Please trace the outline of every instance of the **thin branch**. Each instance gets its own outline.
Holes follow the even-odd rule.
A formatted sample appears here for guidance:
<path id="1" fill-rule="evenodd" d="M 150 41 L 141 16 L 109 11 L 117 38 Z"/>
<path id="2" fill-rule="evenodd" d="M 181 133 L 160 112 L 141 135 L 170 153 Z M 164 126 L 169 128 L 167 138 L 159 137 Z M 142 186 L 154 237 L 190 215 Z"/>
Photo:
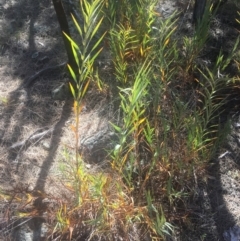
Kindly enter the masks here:
<path id="1" fill-rule="evenodd" d="M 33 143 L 31 142 L 35 141 L 35 143 L 39 141 L 45 136 L 49 134 L 53 134 L 52 133 L 54 129 L 54 127 L 51 128 L 46 130 L 42 132 L 38 133 L 41 130 L 38 130 L 31 135 L 30 134 L 29 138 L 23 141 L 15 143 L 11 146 L 10 145 L 9 149 L 15 149 L 20 147 L 20 148 L 27 145 L 29 143 Z"/>
<path id="2" fill-rule="evenodd" d="M 33 85 L 33 81 L 42 74 L 49 71 L 50 70 L 54 70 L 62 67 L 66 65 L 67 63 L 68 62 L 65 62 L 61 63 L 61 64 L 49 67 L 47 67 L 39 71 L 27 79 L 22 85 L 22 87 L 29 87 L 32 83 Z"/>
<path id="3" fill-rule="evenodd" d="M 25 146 L 26 148 L 32 144 L 34 145 L 41 140 L 46 136 L 53 133 L 54 129 L 54 127 L 51 128 L 46 130 L 45 130 L 39 133 L 42 129 L 38 130 L 28 137 L 29 138 L 25 140 L 20 142 L 14 143 L 11 147 L 10 145 L 9 150 L 16 149 L 20 148 L 16 157 L 14 161 L 14 162 L 18 162 L 18 160 L 23 149 L 24 149 Z M 32 143 L 34 142 L 34 144 Z"/>

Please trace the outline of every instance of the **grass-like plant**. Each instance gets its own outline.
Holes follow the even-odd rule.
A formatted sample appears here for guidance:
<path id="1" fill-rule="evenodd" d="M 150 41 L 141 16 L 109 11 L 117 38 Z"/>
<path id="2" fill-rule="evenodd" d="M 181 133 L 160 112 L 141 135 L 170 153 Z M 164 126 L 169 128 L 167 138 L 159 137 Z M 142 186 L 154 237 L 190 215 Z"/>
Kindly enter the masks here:
<path id="1" fill-rule="evenodd" d="M 167 19 L 158 18 L 154 10 L 155 0 L 120 1 L 110 0 L 81 0 L 80 5 L 84 25 L 80 26 L 74 17 L 72 17 L 82 43 L 78 43 L 66 35 L 71 44 L 78 70 L 68 67 L 77 88 L 69 84 L 74 100 L 75 125 L 71 127 L 75 135 L 75 156 L 65 149 L 61 164 L 63 186 L 69 195 L 55 207 L 55 227 L 52 232 L 52 238 L 57 236 L 63 240 L 73 240 L 87 236 L 88 240 L 137 240 L 133 238 L 135 234 L 141 241 L 144 235 L 153 240 L 163 240 L 174 234 L 176 224 L 189 223 L 189 215 L 188 200 L 195 194 L 198 180 L 204 181 L 206 168 L 209 160 L 215 152 L 218 144 L 226 133 L 220 130 L 218 119 L 227 101 L 226 89 L 236 88 L 240 76 L 229 77 L 225 72 L 233 57 L 239 66 L 236 54 L 239 43 L 239 37 L 228 56 L 224 56 L 220 50 L 214 65 L 210 67 L 198 66 L 196 60 L 204 47 L 208 37 L 211 8 L 209 4 L 201 21 L 197 23 L 196 30 L 193 36 L 184 39 L 183 44 L 175 35 L 178 20 L 176 12 Z M 111 123 L 119 139 L 113 150 L 109 150 L 110 167 L 106 170 L 89 170 L 79 155 L 78 149 L 79 141 L 79 124 L 83 98 L 94 75 L 94 62 L 100 52 L 100 43 L 106 36 L 113 65 L 111 76 L 113 92 L 118 94 L 119 103 L 118 110 L 121 121 L 117 123 Z M 94 37 L 98 34 L 104 15 L 110 21 L 108 35 L 103 34 L 96 42 Z M 182 54 L 178 48 L 183 45 L 186 59 L 182 61 Z M 23 195 L 24 202 L 28 202 L 31 196 Z"/>
<path id="2" fill-rule="evenodd" d="M 115 69 L 116 79 L 123 84 L 126 84 L 128 81 L 130 68 L 131 68 L 129 63 L 130 63 L 133 57 L 133 52 L 137 47 L 137 41 L 135 37 L 134 30 L 129 26 L 117 25 L 116 28 L 112 29 L 110 33 L 110 38 L 111 50 L 113 57 L 113 61 Z"/>
<path id="3" fill-rule="evenodd" d="M 90 193 L 94 196 L 95 190 L 99 193 L 97 185 L 98 182 L 103 183 L 102 178 L 97 176 L 94 178 L 85 171 L 83 163 L 79 153 L 79 129 L 80 115 L 82 107 L 82 103 L 81 102 L 88 88 L 90 82 L 93 77 L 93 68 L 94 62 L 102 49 L 97 50 L 105 34 L 104 34 L 95 42 L 92 41 L 98 31 L 103 19 L 104 18 L 100 16 L 103 5 L 103 0 L 96 0 L 90 1 L 84 0 L 80 2 L 80 11 L 83 17 L 83 26 L 80 26 L 72 14 L 72 18 L 80 37 L 81 43 L 77 44 L 72 38 L 65 34 L 66 38 L 70 41 L 75 59 L 78 69 L 73 69 L 69 64 L 68 67 L 71 75 L 75 83 L 75 87 L 69 83 L 71 92 L 73 96 L 74 102 L 75 125 L 71 127 L 75 135 L 75 165 L 70 165 L 68 169 L 71 173 L 71 177 L 73 177 L 70 181 L 71 185 L 67 187 L 75 191 L 75 199 L 76 203 L 74 208 L 78 207 L 79 211 L 85 204 L 86 199 L 90 198 Z M 71 234 L 72 230 L 69 227 L 73 228 L 74 226 L 71 222 L 72 215 L 67 212 L 66 207 L 61 207 L 57 216 L 58 222 L 57 226 L 61 227 L 61 231 L 65 233 L 67 227 Z M 74 209 L 70 211 L 74 213 Z M 91 191 L 90 189 L 95 189 Z"/>
<path id="4" fill-rule="evenodd" d="M 93 75 L 93 67 L 94 61 L 99 54 L 101 50 L 95 51 L 104 37 L 104 34 L 99 38 L 97 42 L 93 43 L 92 39 L 96 34 L 102 22 L 103 17 L 99 18 L 103 4 L 103 0 L 96 0 L 89 2 L 85 0 L 80 2 L 81 12 L 83 16 L 83 26 L 79 25 L 72 14 L 72 18 L 77 29 L 81 40 L 80 46 L 71 38 L 65 34 L 71 44 L 74 55 L 78 68 L 77 70 L 73 70 L 69 64 L 68 66 L 69 70 L 74 81 L 76 85 L 76 89 L 69 83 L 70 87 L 74 100 L 74 111 L 76 119 L 76 124 L 72 128 L 75 134 L 75 148 L 76 174 L 79 203 L 81 198 L 81 177 L 79 174 L 79 169 L 81 169 L 79 165 L 80 161 L 78 147 L 79 149 L 79 116 L 82 108 L 81 101 L 85 94 L 89 85 L 91 79 Z"/>
<path id="5" fill-rule="evenodd" d="M 138 49 L 137 45 L 140 31 L 133 23 L 128 24 L 131 28 L 119 30 L 117 25 L 111 32 L 114 41 L 112 51 L 114 57 L 118 56 L 122 57 L 120 64 L 123 68 L 115 67 L 117 79 L 130 84 L 125 88 L 119 87 L 121 102 L 120 106 L 123 116 L 123 122 L 121 126 L 114 126 L 119 136 L 119 142 L 112 154 L 112 165 L 123 177 L 126 183 L 131 188 L 131 193 L 136 201 L 136 208 L 140 209 L 141 204 L 148 203 L 155 211 L 153 217 L 151 208 L 148 214 L 143 216 L 146 222 L 151 215 L 151 222 L 146 223 L 152 235 L 157 234 L 163 237 L 165 233 L 170 233 L 173 229 L 166 220 L 173 215 L 168 209 L 178 210 L 178 205 L 183 206 L 187 205 L 187 198 L 192 195 L 197 184 L 199 175 L 204 175 L 208 161 L 215 150 L 215 144 L 225 133 L 219 134 L 219 127 L 217 120 L 226 101 L 225 97 L 220 92 L 228 87 L 229 82 L 219 78 L 218 73 L 224 70 L 232 58 L 232 54 L 223 60 L 221 53 L 216 61 L 216 65 L 211 71 L 207 68 L 200 69 L 195 61 L 204 47 L 208 37 L 211 9 L 209 4 L 202 19 L 198 24 L 192 38 L 183 42 L 188 52 L 186 62 L 182 61 L 178 49 L 178 43 L 174 35 L 176 28 L 176 15 L 166 20 L 161 20 L 159 29 L 153 25 L 149 33 L 150 38 L 148 43 L 151 51 L 146 55 L 152 57 L 145 59 L 144 65 L 141 58 L 132 58 L 131 61 L 124 57 Z M 185 85 L 188 79 L 192 79 L 193 73 L 198 74 L 201 79 L 196 79 L 186 95 L 178 88 Z M 181 79 L 183 83 L 176 82 L 176 78 Z M 125 36 L 130 36 L 127 41 L 123 41 Z M 187 217 L 182 214 L 182 221 Z M 156 202 L 160 196 L 162 201 Z M 116 48 L 126 43 L 122 48 Z M 149 61 L 151 67 L 145 64 Z M 159 222 L 163 219 L 167 222 Z M 233 52 L 237 51 L 234 46 Z"/>
<path id="6" fill-rule="evenodd" d="M 172 226 L 166 221 L 164 208 L 159 204 L 155 204 L 155 193 L 149 185 L 149 182 L 152 177 L 158 162 L 159 162 L 160 150 L 157 141 L 156 130 L 160 128 L 153 126 L 158 124 L 160 102 L 162 89 L 167 85 L 171 74 L 173 74 L 172 63 L 174 56 L 176 57 L 176 45 L 170 41 L 175 28 L 173 18 L 169 21 L 163 22 L 158 36 L 158 28 L 154 27 L 153 14 L 151 11 L 140 11 L 143 15 L 138 14 L 139 19 L 143 18 L 148 20 L 145 26 L 148 26 L 144 36 L 141 29 L 137 27 L 140 25 L 131 24 L 131 32 L 123 28 L 122 32 L 118 30 L 118 26 L 110 32 L 112 38 L 112 52 L 113 56 L 119 56 L 123 60 L 116 63 L 122 63 L 123 68 L 115 67 L 116 75 L 119 82 L 123 81 L 126 87 L 119 87 L 119 93 L 121 101 L 120 108 L 122 110 L 123 122 L 121 126 L 113 125 L 119 136 L 119 141 L 112 153 L 112 167 L 123 177 L 133 196 L 136 201 L 136 209 L 141 210 L 145 204 L 149 210 L 142 215 L 142 221 L 153 236 L 158 236 L 163 237 L 173 231 Z M 138 57 L 129 58 L 122 58 L 130 53 L 135 53 L 139 52 Z M 117 48 L 127 42 L 127 47 L 117 49 Z M 156 116 L 156 121 L 152 122 L 151 116 Z M 127 41 L 125 36 L 130 36 Z M 121 33 L 129 33 L 129 35 L 125 35 Z M 150 108 L 153 102 L 154 108 Z"/>
<path id="7" fill-rule="evenodd" d="M 145 114 L 146 108 L 148 104 L 147 102 L 146 95 L 148 92 L 149 78 L 149 74 L 151 70 L 150 66 L 151 62 L 147 63 L 145 62 L 140 68 L 135 71 L 135 79 L 132 88 L 120 88 L 121 108 L 123 112 L 123 126 L 119 126 L 113 125 L 118 134 L 119 138 L 119 143 L 115 147 L 112 158 L 113 158 L 112 167 L 124 175 L 127 182 L 130 186 L 132 179 L 132 175 L 135 168 L 135 173 L 142 169 L 139 169 L 140 162 L 139 149 L 139 144 L 141 141 L 141 137 L 143 130 L 142 126 L 146 119 Z"/>
<path id="8" fill-rule="evenodd" d="M 111 2 L 109 8 L 110 16 L 114 15 L 115 16 L 125 16 L 114 19 L 115 24 L 111 27 L 110 34 L 110 44 L 115 70 L 116 77 L 119 82 L 126 86 L 126 84 L 129 80 L 132 84 L 131 78 L 132 80 L 131 74 L 134 68 L 135 63 L 144 62 L 151 54 L 152 48 L 153 46 L 151 45 L 153 34 L 153 24 L 155 20 L 157 15 L 154 11 L 154 7 L 156 4 L 155 0 L 148 1 L 144 0 L 139 0 L 135 1 L 122 1 L 119 7 L 116 12 L 118 1 L 108 1 Z"/>
<path id="9" fill-rule="evenodd" d="M 204 13 L 202 17 L 203 18 L 197 19 L 197 21 L 195 27 L 195 32 L 193 36 L 191 37 L 184 37 L 183 42 L 183 43 L 185 50 L 185 56 L 186 60 L 184 63 L 185 67 L 184 67 L 186 72 L 192 72 L 196 66 L 196 60 L 199 56 L 204 47 L 207 40 L 208 40 L 209 34 L 210 21 L 212 17 L 212 15 L 214 16 L 217 10 L 217 8 L 213 10 L 213 6 L 211 2 L 207 0 Z"/>

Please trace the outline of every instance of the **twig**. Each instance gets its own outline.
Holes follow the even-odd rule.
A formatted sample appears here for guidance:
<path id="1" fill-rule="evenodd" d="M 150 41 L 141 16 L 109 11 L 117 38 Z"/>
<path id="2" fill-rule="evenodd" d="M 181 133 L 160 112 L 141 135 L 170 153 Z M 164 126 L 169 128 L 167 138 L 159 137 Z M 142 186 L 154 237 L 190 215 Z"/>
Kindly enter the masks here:
<path id="1" fill-rule="evenodd" d="M 40 133 L 38 133 L 41 129 L 36 131 L 36 132 L 29 136 L 29 138 L 23 141 L 15 143 L 8 149 L 12 150 L 10 149 L 15 149 L 20 147 L 20 148 L 14 161 L 14 163 L 18 163 L 19 158 L 21 153 L 24 148 L 24 147 L 28 147 L 34 140 L 34 144 L 35 144 L 41 140 L 45 136 L 52 133 L 54 131 L 54 127 L 51 128 Z"/>
<path id="2" fill-rule="evenodd" d="M 45 136 L 52 133 L 54 129 L 54 127 L 51 128 L 39 133 L 40 130 L 42 130 L 42 129 L 38 130 L 28 137 L 29 138 L 25 140 L 20 142 L 15 143 L 9 147 L 10 151 L 12 149 L 21 148 L 34 141 L 38 142 L 39 141 Z"/>
<path id="3" fill-rule="evenodd" d="M 14 221 L 8 225 L 6 226 L 8 227 L 4 227 L 2 231 L 6 234 L 8 231 L 8 229 L 12 228 L 11 229 L 12 232 L 14 228 L 15 229 L 21 226 L 26 223 L 32 219 L 33 219 L 33 217 L 29 217 L 31 218 L 28 218 L 17 225 L 13 227 L 12 227 L 16 221 Z M 5 230 L 7 231 L 4 231 Z"/>
<path id="4" fill-rule="evenodd" d="M 50 70 L 54 70 L 62 67 L 66 65 L 67 62 L 63 62 L 65 63 L 61 63 L 61 64 L 50 67 L 47 67 L 39 71 L 27 79 L 22 85 L 22 87 L 29 87 L 32 83 L 33 85 L 33 81 L 42 74 Z"/>

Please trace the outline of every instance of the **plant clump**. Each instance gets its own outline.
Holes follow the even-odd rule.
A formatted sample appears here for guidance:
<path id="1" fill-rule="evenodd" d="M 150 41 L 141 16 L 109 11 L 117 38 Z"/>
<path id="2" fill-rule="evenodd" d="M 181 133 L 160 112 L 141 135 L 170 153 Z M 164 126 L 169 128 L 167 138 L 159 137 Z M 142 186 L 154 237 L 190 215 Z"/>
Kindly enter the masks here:
<path id="1" fill-rule="evenodd" d="M 65 149 L 62 166 L 63 185 L 71 195 L 62 202 L 58 201 L 54 209 L 54 228 L 50 236 L 52 239 L 65 240 L 114 240 L 163 240 L 174 235 L 178 228 L 191 222 L 191 211 L 188 204 L 197 194 L 198 184 L 206 182 L 208 162 L 215 154 L 217 148 L 227 133 L 227 129 L 220 120 L 229 100 L 227 90 L 237 90 L 239 83 L 239 76 L 229 76 L 227 70 L 231 60 L 239 64 L 238 54 L 239 38 L 235 42 L 231 52 L 226 55 L 220 49 L 212 65 L 199 65 L 197 59 L 203 52 L 209 39 L 210 20 L 213 14 L 211 6 L 207 4 L 204 15 L 198 23 L 192 36 L 185 36 L 181 41 L 178 37 L 178 13 L 174 13 L 167 19 L 161 17 L 155 10 L 156 0 L 124 0 L 120 1 L 82 0 L 79 6 L 84 21 L 82 27 L 73 16 L 73 21 L 81 39 L 81 44 L 77 43 L 66 34 L 66 38 L 70 41 L 78 68 L 77 72 L 68 66 L 75 85 L 70 87 L 74 102 L 75 123 L 71 128 L 75 135 L 75 155 Z M 89 170 L 78 150 L 79 142 L 79 128 L 83 99 L 91 83 L 101 91 L 110 86 L 117 94 L 117 105 L 121 121 L 117 123 L 110 123 L 117 136 L 117 141 L 107 158 L 109 165 L 104 169 Z M 113 83 L 105 83 L 101 78 L 101 72 L 97 71 L 95 61 L 102 50 L 103 41 L 107 42 L 104 51 L 110 51 L 112 68 L 111 77 Z M 106 30 L 96 42 L 94 36 L 104 28 Z"/>

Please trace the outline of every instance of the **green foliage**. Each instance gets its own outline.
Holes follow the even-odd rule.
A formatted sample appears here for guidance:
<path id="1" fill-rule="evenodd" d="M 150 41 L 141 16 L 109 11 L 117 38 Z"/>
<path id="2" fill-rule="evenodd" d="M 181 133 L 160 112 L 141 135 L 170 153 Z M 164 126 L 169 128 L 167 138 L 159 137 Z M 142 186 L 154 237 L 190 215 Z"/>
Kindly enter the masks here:
<path id="1" fill-rule="evenodd" d="M 195 67 L 195 61 L 198 56 L 203 49 L 208 38 L 208 34 L 210 23 L 210 19 L 212 10 L 211 7 L 212 7 L 210 1 L 207 1 L 204 13 L 202 18 L 196 23 L 196 27 L 194 36 L 192 37 L 185 37 L 183 41 L 183 45 L 186 50 L 185 56 L 187 61 L 184 63 L 186 67 L 185 66 L 185 71 L 193 71 Z"/>
<path id="2" fill-rule="evenodd" d="M 79 156 L 78 148 L 79 146 L 79 117 L 82 107 L 81 101 L 86 93 L 90 82 L 94 73 L 93 68 L 94 62 L 102 49 L 96 51 L 105 34 L 103 34 L 96 42 L 92 42 L 95 35 L 96 35 L 104 18 L 100 16 L 103 5 L 103 0 L 96 0 L 90 1 L 84 0 L 80 2 L 80 7 L 83 18 L 83 26 L 80 26 L 72 14 L 72 18 L 81 39 L 81 43 L 78 44 L 65 33 L 66 38 L 70 41 L 75 60 L 78 67 L 77 71 L 70 66 L 68 66 L 70 73 L 76 85 L 76 88 L 69 83 L 74 100 L 74 112 L 76 121 L 75 126 L 71 126 L 75 136 L 75 160 L 73 166 L 70 160 L 72 159 L 67 158 L 70 166 L 69 167 L 67 173 L 71 175 L 72 179 L 68 180 L 70 184 L 66 185 L 66 186 L 75 192 L 75 200 L 76 205 L 73 208 L 79 207 L 79 209 L 83 208 L 87 199 L 93 200 L 100 194 L 102 194 L 101 190 L 105 179 L 103 180 L 103 176 L 95 175 L 91 175 L 86 172 L 83 161 Z M 58 221 L 57 226 L 61 227 L 61 232 L 64 233 L 68 230 L 72 217 L 66 209 L 61 207 L 57 214 L 57 219 Z M 64 164 L 61 168 L 64 169 Z"/>
<path id="3" fill-rule="evenodd" d="M 111 49 L 113 57 L 113 61 L 115 68 L 116 77 L 118 81 L 124 83 L 122 84 L 126 84 L 128 81 L 128 76 L 129 68 L 131 68 L 128 64 L 128 63 L 133 57 L 133 53 L 134 51 L 137 47 L 137 42 L 134 33 L 133 28 L 132 30 L 130 26 L 125 27 L 120 25 L 110 31 L 110 39 Z"/>
<path id="4" fill-rule="evenodd" d="M 82 42 L 78 43 L 66 35 L 71 44 L 78 70 L 68 67 L 76 86 L 70 86 L 74 101 L 75 125 L 71 127 L 75 135 L 75 156 L 66 148 L 59 168 L 62 173 L 63 185 L 69 194 L 66 202 L 59 201 L 55 214 L 56 224 L 53 233 L 58 233 L 66 241 L 78 236 L 80 230 L 87 230 L 88 239 L 109 240 L 131 240 L 130 232 L 136 232 L 141 240 L 143 233 L 155 240 L 163 240 L 174 234 L 176 223 L 187 223 L 189 211 L 188 205 L 189 199 L 195 194 L 198 180 L 204 181 L 208 162 L 215 152 L 227 132 L 221 130 L 219 122 L 219 117 L 224 110 L 228 95 L 225 90 L 236 88 L 239 76 L 228 77 L 226 70 L 232 60 L 239 64 L 237 52 L 239 45 L 239 37 L 228 56 L 220 51 L 214 65 L 210 67 L 198 66 L 196 60 L 206 44 L 208 37 L 211 8 L 209 4 L 202 19 L 198 24 L 193 36 L 184 38 L 183 42 L 176 37 L 177 23 L 177 12 L 166 19 L 158 18 L 154 10 L 156 0 L 90 0 L 81 0 L 80 8 L 83 19 L 83 27 L 72 18 Z M 122 121 L 111 124 L 119 139 L 113 150 L 109 150 L 110 165 L 107 170 L 90 170 L 78 153 L 79 137 L 79 118 L 83 99 L 93 78 L 97 78 L 98 84 L 102 89 L 108 84 L 101 81 L 101 72 L 94 71 L 94 62 L 101 51 L 100 44 L 106 36 L 110 48 L 105 50 L 111 52 L 113 67 L 110 75 L 112 82 L 111 88 L 118 94 L 119 102 L 118 110 Z M 103 15 L 109 21 L 108 32 L 95 40 L 103 20 Z M 24 200 L 29 198 L 25 195 Z"/>
<path id="5" fill-rule="evenodd" d="M 184 39 L 183 44 L 187 61 L 182 60 L 179 51 L 179 42 L 174 35 L 176 29 L 177 17 L 175 13 L 169 19 L 161 19 L 157 22 L 159 27 L 155 27 L 156 22 L 153 14 L 147 11 L 138 11 L 139 15 L 133 21 L 128 17 L 121 20 L 121 24 L 115 24 L 110 31 L 110 39 L 112 55 L 114 59 L 115 73 L 119 85 L 120 107 L 123 116 L 121 125 L 112 124 L 119 136 L 119 141 L 112 153 L 112 166 L 124 179 L 140 208 L 142 203 L 147 203 L 150 216 L 149 220 L 144 214 L 145 222 L 148 230 L 152 230 L 152 235 L 163 237 L 173 232 L 174 228 L 166 221 L 166 217 L 171 214 L 165 211 L 170 207 L 175 210 L 179 209 L 176 203 L 182 202 L 185 206 L 186 201 L 194 192 L 198 176 L 204 176 L 207 163 L 214 153 L 216 146 L 227 133 L 219 133 L 218 119 L 227 100 L 225 96 L 220 93 L 230 86 L 233 80 L 228 81 L 224 78 L 219 78 L 219 72 L 224 71 L 232 59 L 238 45 L 238 39 L 230 55 L 224 58 L 220 52 L 215 65 L 211 70 L 206 67 L 200 69 L 197 65 L 196 60 L 205 46 L 208 36 L 211 10 L 211 6 L 207 5 L 203 18 L 197 25 L 194 35 Z M 187 92 L 190 98 L 180 91 L 176 90 L 175 86 L 184 86 L 187 81 L 192 81 L 192 86 L 197 85 L 195 89 L 191 89 L 193 93 Z M 147 19 L 146 28 L 142 31 L 139 19 Z M 149 46 L 144 48 L 145 55 L 140 53 L 142 47 L 138 47 L 143 46 Z M 160 196 L 162 201 L 160 205 L 156 202 Z M 193 73 L 199 75 L 199 79 L 193 77 Z M 181 83 L 174 80 L 183 78 Z M 130 13 L 125 16 L 132 15 L 131 9 Z M 137 4 L 143 4 L 142 0 Z M 147 18 L 145 14 L 149 14 Z"/>
<path id="6" fill-rule="evenodd" d="M 90 80 L 93 74 L 93 65 L 96 58 L 100 54 L 101 49 L 95 52 L 103 38 L 105 34 L 100 37 L 96 43 L 92 43 L 92 39 L 96 34 L 103 20 L 103 17 L 99 18 L 103 4 L 103 0 L 96 0 L 89 2 L 86 0 L 82 0 L 84 1 L 80 1 L 81 13 L 82 13 L 84 22 L 82 27 L 79 25 L 73 15 L 72 16 L 73 21 L 79 34 L 81 40 L 81 44 L 74 43 L 74 40 L 65 34 L 65 35 L 71 44 L 75 60 L 79 69 L 73 70 L 71 66 L 68 66 L 71 75 L 76 85 L 76 89 L 69 83 L 72 94 L 74 98 L 74 110 L 76 118 L 76 125 L 73 129 L 75 133 L 76 139 L 75 150 L 76 148 L 76 171 L 79 167 L 78 160 L 78 148 L 79 142 L 78 138 L 79 132 L 78 133 L 79 120 L 79 116 L 82 107 L 80 103 L 86 92 L 88 88 Z"/>
<path id="7" fill-rule="evenodd" d="M 174 233 L 174 225 L 170 220 L 184 221 L 187 215 L 184 211 L 182 217 L 177 216 L 179 208 L 185 206 L 189 197 L 194 194 L 198 178 L 204 176 L 207 163 L 216 149 L 216 145 L 226 133 L 219 133 L 218 118 L 227 99 L 221 92 L 226 88 L 230 88 L 233 80 L 219 77 L 229 64 L 234 55 L 239 44 L 238 40 L 227 58 L 220 52 L 215 65 L 210 69 L 206 67 L 198 67 L 195 60 L 203 49 L 208 38 L 209 24 L 211 9 L 209 4 L 201 21 L 197 25 L 195 33 L 192 37 L 185 37 L 182 44 L 175 36 L 177 25 L 177 13 L 166 19 L 158 19 L 154 9 L 156 2 L 143 0 L 133 1 L 108 1 L 104 2 L 104 14 L 110 22 L 108 39 L 114 68 L 112 75 L 116 80 L 120 100 L 119 107 L 122 119 L 120 123 L 111 123 L 118 136 L 118 142 L 110 152 L 111 164 L 111 173 L 115 175 L 117 182 L 109 174 L 100 172 L 93 174 L 86 169 L 83 162 L 76 154 L 77 168 L 70 168 L 73 172 L 69 175 L 75 179 L 68 183 L 75 183 L 72 187 L 77 198 L 78 210 L 86 210 L 90 204 L 94 207 L 90 213 L 95 217 L 92 221 L 85 216 L 85 224 L 95 228 L 93 233 L 100 237 L 103 233 L 108 240 L 112 239 L 111 232 L 119 236 L 116 219 L 121 226 L 124 238 L 133 225 L 141 223 L 152 239 L 160 240 Z M 91 7 L 83 1 L 82 9 L 86 27 L 81 28 L 74 20 L 82 40 L 80 47 L 70 39 L 75 57 L 78 64 L 80 77 L 69 67 L 72 76 L 77 85 L 77 91 L 71 87 L 75 102 L 75 109 L 80 110 L 79 102 L 86 92 L 88 80 L 93 72 L 93 63 L 99 52 L 92 57 L 92 52 L 96 49 L 103 37 L 103 35 L 95 45 L 90 42 L 99 29 L 102 19 L 92 25 L 90 20 L 99 19 L 87 15 L 91 13 L 100 14 L 100 5 L 96 4 L 90 12 Z M 185 86 L 187 81 L 192 81 L 192 88 L 184 93 L 176 86 Z M 185 52 L 186 61 L 182 60 L 178 50 L 181 43 Z M 62 223 L 69 223 L 61 217 L 70 215 L 66 214 L 58 216 Z M 193 79 L 193 73 L 200 77 Z"/>
<path id="8" fill-rule="evenodd" d="M 123 126 L 119 126 L 113 125 L 118 133 L 119 137 L 119 144 L 116 146 L 112 156 L 113 160 L 112 167 L 122 173 L 123 173 L 123 167 L 126 166 L 126 174 L 125 178 L 130 185 L 132 178 L 132 173 L 137 166 L 140 165 L 139 153 L 138 148 L 143 129 L 142 127 L 146 119 L 145 114 L 146 108 L 148 103 L 146 101 L 146 95 L 148 92 L 147 88 L 149 84 L 149 75 L 151 70 L 150 66 L 151 62 L 146 61 L 140 68 L 135 71 L 135 79 L 132 88 L 119 88 L 120 92 L 119 93 L 121 100 L 121 108 L 123 112 Z M 125 164 L 129 157 L 132 161 L 126 165 Z"/>
<path id="9" fill-rule="evenodd" d="M 148 1 L 144 0 L 136 0 L 134 1 L 121 1 L 121 6 L 118 6 L 119 1 L 109 1 L 109 12 L 113 11 L 112 8 L 118 9 L 116 15 L 120 13 L 120 17 L 116 17 L 118 18 L 113 21 L 115 23 L 110 30 L 110 44 L 113 61 L 117 80 L 124 85 L 128 82 L 132 82 L 132 77 L 130 77 L 135 68 L 135 64 L 142 63 L 151 55 L 152 50 L 152 41 L 153 33 L 152 29 L 156 18 L 156 13 L 154 12 L 155 0 Z"/>

